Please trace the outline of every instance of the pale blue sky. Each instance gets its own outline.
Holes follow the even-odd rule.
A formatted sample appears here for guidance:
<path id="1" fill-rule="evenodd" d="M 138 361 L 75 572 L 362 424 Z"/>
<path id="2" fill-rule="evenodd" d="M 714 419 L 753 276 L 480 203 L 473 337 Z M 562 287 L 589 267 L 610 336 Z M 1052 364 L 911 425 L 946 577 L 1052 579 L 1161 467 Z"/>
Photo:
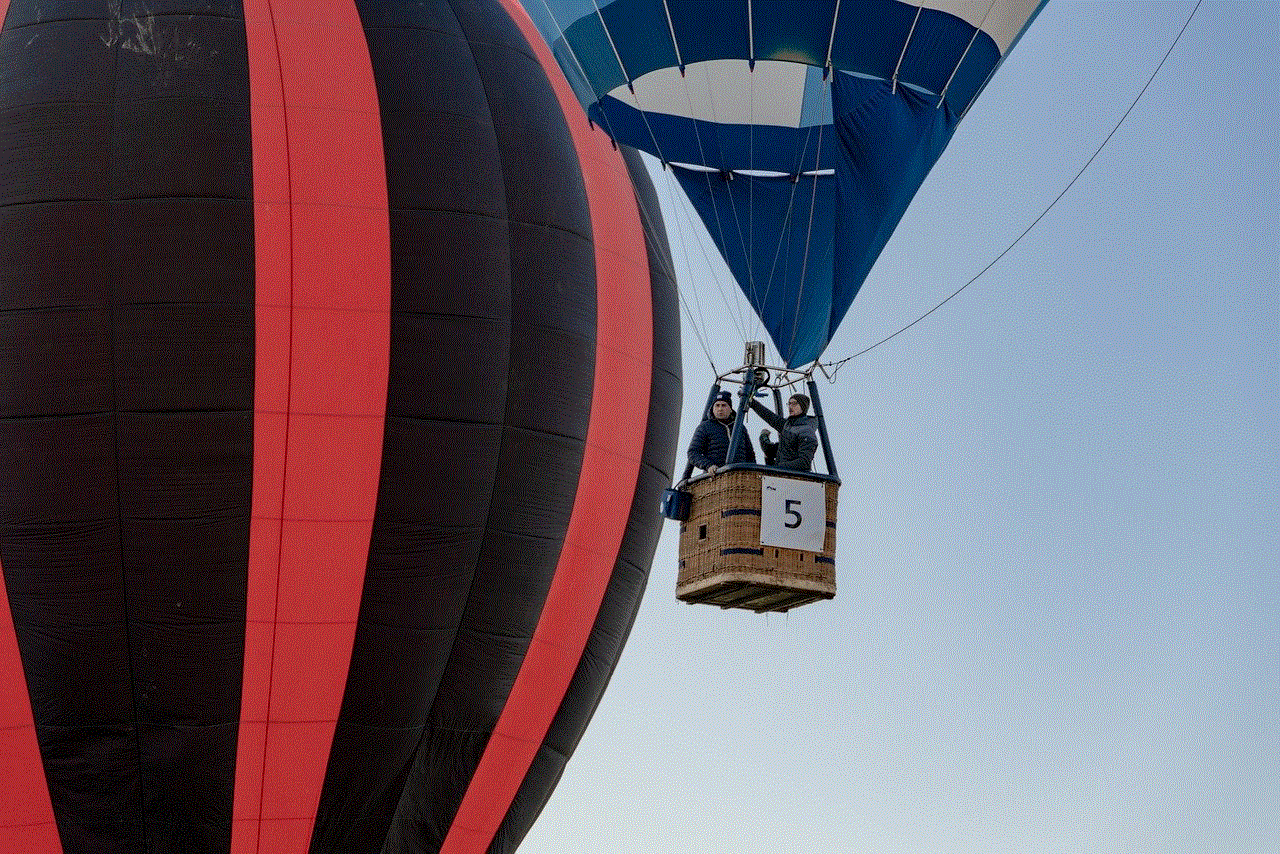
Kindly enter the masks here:
<path id="1" fill-rule="evenodd" d="M 675 523 L 667 523 L 642 609 L 611 686 L 551 802 L 521 849 L 526 854 L 1059 854 L 1272 854 L 1280 849 L 1280 340 L 1280 4 L 1205 2 L 1147 94 L 1071 192 L 989 273 L 918 327 L 846 365 L 823 391 L 842 474 L 837 599 L 776 616 L 726 611 L 675 602 Z M 1059 193 L 1124 113 L 1190 13 L 1193 3 L 1088 3 L 1053 0 L 976 105 L 909 211 L 826 356 L 837 359 L 862 349 L 930 308 L 997 256 Z M 720 368 L 740 360 L 742 340 L 705 269 L 690 273 L 705 309 L 722 315 L 707 328 Z M 707 360 L 687 327 L 684 447 L 711 378 Z"/>

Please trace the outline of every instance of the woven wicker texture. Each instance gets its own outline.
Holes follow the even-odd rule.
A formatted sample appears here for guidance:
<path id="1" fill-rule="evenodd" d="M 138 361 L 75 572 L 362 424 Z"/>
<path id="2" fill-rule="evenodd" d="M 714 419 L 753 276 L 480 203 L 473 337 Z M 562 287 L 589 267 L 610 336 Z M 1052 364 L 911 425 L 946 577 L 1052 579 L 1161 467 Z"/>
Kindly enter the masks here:
<path id="1" fill-rule="evenodd" d="M 784 610 L 813 601 L 832 598 L 835 592 L 835 529 L 838 483 L 824 480 L 826 507 L 826 533 L 822 553 L 761 545 L 761 475 L 808 478 L 770 468 L 766 470 L 730 470 L 688 485 L 694 499 L 689 519 L 681 525 L 677 597 L 684 601 L 746 608 L 757 611 Z"/>

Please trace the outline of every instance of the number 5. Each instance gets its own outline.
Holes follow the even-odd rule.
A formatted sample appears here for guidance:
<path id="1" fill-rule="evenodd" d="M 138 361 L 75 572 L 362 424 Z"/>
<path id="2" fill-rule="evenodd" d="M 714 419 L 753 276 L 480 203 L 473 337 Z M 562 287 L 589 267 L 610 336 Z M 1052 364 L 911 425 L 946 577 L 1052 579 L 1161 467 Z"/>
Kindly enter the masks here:
<path id="1" fill-rule="evenodd" d="M 789 521 L 784 523 L 785 527 L 792 529 L 799 528 L 802 523 L 802 518 L 800 513 L 793 506 L 799 507 L 802 500 L 794 499 L 787 499 L 785 502 L 785 516 L 794 517 L 794 523 Z"/>

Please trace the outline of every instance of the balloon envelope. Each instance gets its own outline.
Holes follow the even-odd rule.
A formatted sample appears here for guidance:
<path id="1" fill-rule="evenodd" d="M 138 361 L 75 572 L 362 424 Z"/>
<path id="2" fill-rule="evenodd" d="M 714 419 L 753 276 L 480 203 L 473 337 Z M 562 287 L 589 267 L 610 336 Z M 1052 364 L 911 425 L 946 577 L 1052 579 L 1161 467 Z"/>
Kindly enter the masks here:
<path id="1" fill-rule="evenodd" d="M 31 852 L 512 851 L 547 799 L 605 687 L 637 610 L 661 520 L 652 510 L 670 475 L 680 401 L 673 285 L 659 273 L 660 242 L 646 241 L 626 164 L 582 118 L 543 44 L 514 5 L 492 2 L 433 3 L 122 0 L 64 3 L 0 0 L 0 756 L 0 850 Z"/>
<path id="2" fill-rule="evenodd" d="M 617 141 L 643 149 L 670 165 L 787 365 L 800 366 L 819 358 L 914 194 L 951 137 L 956 124 L 1042 5 L 1044 0 L 934 0 L 922 4 L 886 0 L 628 0 L 530 0 L 524 4 L 552 49 L 588 115 Z"/>

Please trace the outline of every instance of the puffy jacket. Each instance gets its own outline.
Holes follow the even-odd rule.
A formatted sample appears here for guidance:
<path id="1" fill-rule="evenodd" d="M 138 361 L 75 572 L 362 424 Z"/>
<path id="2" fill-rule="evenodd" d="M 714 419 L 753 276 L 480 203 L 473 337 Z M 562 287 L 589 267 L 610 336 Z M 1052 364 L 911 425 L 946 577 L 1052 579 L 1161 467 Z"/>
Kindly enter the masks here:
<path id="1" fill-rule="evenodd" d="M 804 415 L 789 417 L 784 421 L 779 415 L 756 401 L 752 401 L 751 408 L 779 432 L 779 437 L 776 467 L 799 471 L 811 471 L 813 461 L 818 445 L 817 420 L 814 416 Z"/>
<path id="2" fill-rule="evenodd" d="M 718 466 L 725 465 L 736 417 L 736 413 L 728 422 L 718 422 L 709 413 L 695 430 L 688 449 L 688 460 L 690 464 L 705 471 L 713 465 Z M 750 439 L 744 434 L 733 462 L 744 463 L 755 463 L 756 459 Z"/>

